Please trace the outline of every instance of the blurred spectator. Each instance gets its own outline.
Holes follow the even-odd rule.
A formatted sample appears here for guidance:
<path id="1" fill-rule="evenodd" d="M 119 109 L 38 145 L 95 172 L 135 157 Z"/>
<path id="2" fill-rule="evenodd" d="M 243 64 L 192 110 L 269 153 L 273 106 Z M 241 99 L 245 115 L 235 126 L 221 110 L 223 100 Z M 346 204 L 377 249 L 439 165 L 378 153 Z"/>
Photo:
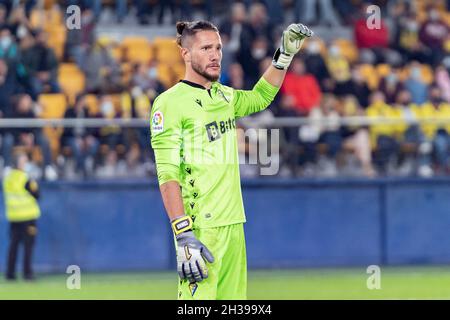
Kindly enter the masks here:
<path id="1" fill-rule="evenodd" d="M 372 124 L 370 128 L 371 142 L 374 152 L 374 164 L 379 168 L 379 173 L 384 175 L 389 173 L 389 168 L 393 163 L 397 161 L 397 157 L 399 145 L 397 139 L 397 129 L 395 125 L 385 124 L 379 122 L 376 124 Z M 371 94 L 371 103 L 366 110 L 366 113 L 369 119 L 385 118 L 388 120 L 394 120 L 398 119 L 402 116 L 385 102 L 385 97 L 383 93 L 378 91 Z"/>
<path id="2" fill-rule="evenodd" d="M 444 53 L 444 49 L 443 47 L 444 41 L 449 33 L 450 30 L 448 25 L 443 21 L 441 19 L 439 11 L 435 8 L 431 8 L 428 15 L 428 19 L 424 22 L 420 29 L 419 33 L 421 42 L 425 44 L 430 50 L 430 54 L 431 64 L 435 66 L 440 63 L 443 57 Z"/>
<path id="3" fill-rule="evenodd" d="M 352 79 L 351 94 L 355 96 L 357 99 L 360 106 L 364 109 L 368 107 L 369 103 L 368 99 L 370 94 L 370 90 L 367 84 L 366 80 L 361 73 L 361 66 L 359 65 L 354 65 L 351 71 L 352 77 Z"/>
<path id="4" fill-rule="evenodd" d="M 259 71 L 259 65 L 262 60 L 271 54 L 269 47 L 269 42 L 268 44 L 267 38 L 261 36 L 256 38 L 252 41 L 251 46 L 250 56 L 247 57 L 245 71 L 245 88 L 249 89 L 251 87 L 256 83 L 260 76 Z"/>
<path id="5" fill-rule="evenodd" d="M 328 70 L 331 76 L 332 83 L 333 93 L 339 96 L 350 94 L 352 89 L 350 67 L 349 63 L 346 58 L 342 55 L 338 46 L 333 44 L 328 51 L 328 55 L 326 61 Z"/>
<path id="6" fill-rule="evenodd" d="M 243 33 L 245 28 L 248 28 L 246 21 L 247 15 L 246 8 L 244 4 L 240 2 L 234 2 L 230 9 L 230 16 L 220 27 L 220 31 L 222 39 L 226 39 L 228 48 L 234 55 L 240 50 L 242 33 Z"/>
<path id="7" fill-rule="evenodd" d="M 38 31 L 34 44 L 23 51 L 23 61 L 26 69 L 29 73 L 31 77 L 33 92 L 37 94 L 45 92 L 48 93 L 55 93 L 60 91 L 59 85 L 57 79 L 58 61 L 53 49 L 48 46 L 48 34 L 43 31 Z"/>
<path id="8" fill-rule="evenodd" d="M 131 81 L 132 87 L 139 87 L 142 91 L 149 92 L 149 97 L 153 100 L 158 95 L 164 91 L 165 89 L 164 85 L 158 80 L 158 71 L 156 62 L 152 62 L 148 67 L 142 63 L 135 65 Z"/>
<path id="9" fill-rule="evenodd" d="M 305 49 L 306 54 L 304 59 L 307 73 L 312 74 L 315 76 L 323 91 L 325 89 L 325 80 L 329 79 L 330 75 L 328 71 L 327 66 L 321 54 L 320 49 L 320 45 L 318 40 L 311 39 L 308 43 L 307 47 Z"/>
<path id="10" fill-rule="evenodd" d="M 399 125 L 399 131 L 401 132 L 399 162 L 403 162 L 403 169 L 401 169 L 403 175 L 419 174 L 421 176 L 428 176 L 432 174 L 431 163 L 431 144 L 427 140 L 420 127 L 418 124 L 418 116 L 414 111 L 410 92 L 406 90 L 401 90 L 397 96 L 394 106 L 402 115 L 404 122 Z M 416 163 L 409 165 L 411 161 Z"/>
<path id="11" fill-rule="evenodd" d="M 445 67 L 445 66 L 441 65 L 437 67 L 435 74 L 435 81 L 437 85 L 441 90 L 442 94 L 442 98 L 446 101 L 450 103 L 450 78 L 449 73 Z"/>
<path id="12" fill-rule="evenodd" d="M 10 29 L 6 26 L 0 26 L 0 58 L 5 60 L 8 65 L 9 70 L 12 72 L 15 70 L 17 74 L 22 74 L 26 71 L 21 69 L 24 67 L 21 64 L 21 59 L 20 52 L 14 39 L 11 34 Z"/>
<path id="13" fill-rule="evenodd" d="M 44 177 L 49 180 L 55 180 L 58 176 L 56 171 L 52 164 L 52 158 L 49 141 L 40 128 L 21 127 L 23 128 L 15 128 L 10 130 L 11 135 L 6 136 L 4 137 L 5 151 L 4 155 L 5 166 L 11 167 L 12 163 L 11 157 L 14 145 L 20 145 L 30 150 L 36 145 L 40 147 L 42 153 L 44 170 Z M 11 116 L 13 118 L 32 119 L 37 118 L 33 109 L 34 105 L 29 95 L 24 94 L 17 96 L 17 101 Z"/>
<path id="14" fill-rule="evenodd" d="M 265 38 L 268 40 L 273 40 L 273 26 L 270 22 L 270 20 L 268 16 L 266 7 L 261 3 L 256 2 L 250 5 L 249 12 L 249 24 L 251 36 L 254 39 L 261 37 Z"/>
<path id="15" fill-rule="evenodd" d="M 354 24 L 354 36 L 357 47 L 360 49 L 360 58 L 362 62 L 371 64 L 386 63 L 393 65 L 397 65 L 401 62 L 401 58 L 399 54 L 393 50 L 389 49 L 389 31 L 388 27 L 383 19 L 381 19 L 379 28 L 368 28 L 367 23 L 367 15 L 366 10 L 367 6 L 363 6 L 361 10 L 360 17 Z"/>
<path id="16" fill-rule="evenodd" d="M 337 110 L 338 100 L 332 95 L 324 95 L 320 107 L 312 110 L 311 109 L 310 118 L 321 124 L 318 125 L 320 134 L 318 140 L 319 146 L 324 145 L 325 150 L 318 150 L 321 154 L 318 159 L 317 163 L 320 174 L 328 176 L 336 176 L 337 174 L 336 158 L 341 149 L 343 141 L 340 129 L 340 115 Z"/>
<path id="17" fill-rule="evenodd" d="M 104 44 L 99 39 L 85 50 L 81 57 L 80 69 L 86 74 L 86 91 L 89 93 L 96 93 L 107 92 L 109 93 L 118 91 L 121 83 L 120 72 L 119 67 Z"/>
<path id="18" fill-rule="evenodd" d="M 361 165 L 363 174 L 368 177 L 373 177 L 376 173 L 372 165 L 372 158 L 369 131 L 367 127 L 363 126 L 358 126 L 344 125 L 340 128 L 341 132 L 341 136 L 343 140 L 343 148 L 354 153 L 354 154 Z M 359 104 L 355 96 L 351 95 L 343 96 L 342 102 L 341 115 L 345 117 L 360 116 L 364 116 L 364 111 Z"/>
<path id="19" fill-rule="evenodd" d="M 436 173 L 441 174 L 447 173 L 449 162 L 450 148 L 449 133 L 450 127 L 447 123 L 445 125 L 434 122 L 421 124 L 421 128 L 426 138 L 432 143 L 433 149 L 433 153 L 436 166 L 434 170 Z M 438 118 L 450 118 L 450 105 L 441 99 L 441 92 L 439 88 L 434 86 L 429 89 L 429 102 L 424 103 L 422 106 L 415 108 L 416 115 L 423 120 L 430 120 Z"/>
<path id="20" fill-rule="evenodd" d="M 282 94 L 293 96 L 295 100 L 295 109 L 299 115 L 307 115 L 313 108 L 318 107 L 321 99 L 321 93 L 320 88 L 314 76 L 306 73 L 304 62 L 298 57 L 294 57 L 290 68 L 287 73 L 281 89 Z"/>
<path id="21" fill-rule="evenodd" d="M 82 10 L 81 23 L 81 29 L 74 28 L 68 29 L 67 32 L 66 41 L 64 47 L 64 61 L 73 61 L 79 65 L 81 64 L 81 60 L 84 50 L 90 46 L 94 41 L 95 37 L 94 30 L 96 25 L 93 12 L 89 9 L 84 9 L 86 10 Z"/>
<path id="22" fill-rule="evenodd" d="M 296 17 L 296 21 L 300 21 L 305 24 L 310 25 L 322 24 L 326 24 L 330 26 L 340 26 L 339 18 L 336 16 L 332 1 L 330 0 L 296 0 L 295 3 Z M 317 5 L 319 5 L 319 9 L 322 16 L 319 20 L 316 10 Z"/>
<path id="23" fill-rule="evenodd" d="M 234 63 L 229 66 L 229 77 L 227 85 L 235 89 L 244 89 L 244 73 L 242 67 L 239 63 Z"/>
<path id="24" fill-rule="evenodd" d="M 99 133 L 100 143 L 107 146 L 109 150 L 115 150 L 116 146 L 123 143 L 123 139 L 121 127 L 117 125 L 108 125 L 100 128 Z M 101 117 L 105 119 L 109 119 L 120 118 L 120 113 L 116 111 L 112 96 L 107 94 L 103 94 L 100 99 L 100 109 Z"/>
<path id="25" fill-rule="evenodd" d="M 428 56 L 427 52 L 427 48 L 422 44 L 419 38 L 419 33 L 420 25 L 418 21 L 415 13 L 411 11 L 403 16 L 401 11 L 399 13 L 396 21 L 397 25 L 396 24 L 397 31 L 395 39 L 393 43 L 394 46 L 399 52 L 403 57 L 403 62 L 407 62 L 409 61 L 416 60 L 422 63 L 426 62 Z"/>
<path id="26" fill-rule="evenodd" d="M 404 86 L 411 94 L 412 98 L 412 102 L 416 104 L 421 104 L 425 102 L 427 98 L 428 92 L 428 86 L 424 81 L 422 75 L 421 64 L 416 61 L 412 61 L 409 66 L 410 74 L 408 78 L 404 81 Z"/>
<path id="27" fill-rule="evenodd" d="M 87 128 L 83 126 L 75 126 L 73 127 L 65 127 L 61 139 L 61 145 L 64 147 L 69 147 L 75 160 L 75 168 L 76 174 L 82 174 L 85 176 L 91 176 L 93 171 L 94 163 L 94 159 L 98 149 L 99 143 L 96 134 L 97 129 Z M 64 115 L 64 119 L 85 119 L 90 117 L 88 107 L 86 106 L 85 95 L 78 95 L 73 107 L 67 109 Z"/>
<path id="28" fill-rule="evenodd" d="M 25 8 L 21 5 L 14 8 L 8 20 L 8 25 L 11 31 L 11 33 L 15 38 L 20 40 L 27 35 L 31 31 L 32 27 L 25 13 Z"/>
<path id="29" fill-rule="evenodd" d="M 389 74 L 382 78 L 379 84 L 379 90 L 384 94 L 386 98 L 386 103 L 391 104 L 395 103 L 398 93 L 403 89 L 403 85 L 400 80 L 399 77 L 399 71 L 396 69 L 392 69 Z"/>

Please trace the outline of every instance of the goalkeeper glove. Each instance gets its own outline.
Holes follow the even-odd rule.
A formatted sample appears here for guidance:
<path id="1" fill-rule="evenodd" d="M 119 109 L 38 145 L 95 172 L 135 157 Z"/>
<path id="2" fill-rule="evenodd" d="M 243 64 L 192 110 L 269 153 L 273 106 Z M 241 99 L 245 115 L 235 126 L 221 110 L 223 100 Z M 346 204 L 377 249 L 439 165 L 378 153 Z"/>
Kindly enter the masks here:
<path id="1" fill-rule="evenodd" d="M 314 34 L 310 29 L 302 24 L 290 24 L 287 29 L 283 31 L 280 47 L 276 51 L 274 55 L 272 63 L 275 68 L 282 70 L 286 70 L 289 66 L 294 56 L 300 49 L 305 39 L 310 37 Z"/>
<path id="2" fill-rule="evenodd" d="M 214 263 L 214 257 L 207 247 L 196 238 L 192 231 L 192 219 L 188 216 L 183 216 L 183 217 L 176 219 L 171 222 L 173 230 L 174 231 L 177 243 L 177 267 L 179 276 L 181 280 L 187 279 L 191 283 L 200 282 L 208 277 L 208 271 L 204 259 L 210 263 Z"/>

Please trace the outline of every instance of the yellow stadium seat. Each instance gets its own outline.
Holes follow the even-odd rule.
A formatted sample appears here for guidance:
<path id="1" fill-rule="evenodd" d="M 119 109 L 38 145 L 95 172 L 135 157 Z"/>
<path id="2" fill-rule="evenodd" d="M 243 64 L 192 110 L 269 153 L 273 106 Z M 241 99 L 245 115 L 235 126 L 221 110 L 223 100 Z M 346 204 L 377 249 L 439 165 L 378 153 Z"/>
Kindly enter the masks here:
<path id="1" fill-rule="evenodd" d="M 62 63 L 59 65 L 58 72 L 60 74 L 66 75 L 71 74 L 80 73 L 82 72 L 76 63 Z"/>
<path id="2" fill-rule="evenodd" d="M 43 27 L 45 23 L 45 11 L 37 9 L 33 9 L 30 16 L 30 23 L 32 27 L 36 29 L 39 28 L 43 28 Z"/>
<path id="3" fill-rule="evenodd" d="M 122 42 L 122 50 L 123 55 L 127 57 L 130 62 L 147 63 L 153 59 L 153 49 L 150 43 L 147 38 L 143 37 L 125 37 Z"/>
<path id="4" fill-rule="evenodd" d="M 378 64 L 376 67 L 376 71 L 380 79 L 386 76 L 391 73 L 391 68 L 389 64 L 384 64 Z"/>
<path id="5" fill-rule="evenodd" d="M 338 46 L 340 50 L 342 55 L 350 62 L 355 62 L 358 58 L 359 53 L 357 48 L 353 42 L 347 39 L 339 38 L 334 41 L 334 43 Z"/>
<path id="6" fill-rule="evenodd" d="M 368 86 L 371 90 L 374 90 L 378 88 L 379 80 L 378 74 L 373 66 L 369 64 L 362 64 L 360 70 L 362 75 L 366 81 L 366 82 Z"/>
<path id="7" fill-rule="evenodd" d="M 421 68 L 422 76 L 425 83 L 429 85 L 433 82 L 434 78 L 434 74 L 432 69 L 429 65 L 423 64 Z"/>
<path id="8" fill-rule="evenodd" d="M 177 80 L 182 80 L 185 74 L 185 67 L 184 63 L 178 63 L 172 66 L 173 74 L 176 79 Z"/>
<path id="9" fill-rule="evenodd" d="M 174 38 L 168 38 L 156 37 L 153 42 L 155 53 L 155 57 L 158 62 L 172 64 L 176 63 L 181 62 L 181 58 L 179 48 L 176 43 Z"/>
<path id="10" fill-rule="evenodd" d="M 67 107 L 67 99 L 65 95 L 61 93 L 57 93 L 55 94 L 43 94 L 39 95 L 38 102 L 42 108 L 41 118 L 49 118 L 56 119 L 63 118 Z M 56 128 L 52 127 L 43 127 L 43 133 L 48 137 L 52 153 L 54 155 L 58 154 L 60 146 L 59 139 L 64 129 L 60 127 Z"/>
<path id="11" fill-rule="evenodd" d="M 95 115 L 99 113 L 99 108 L 97 96 L 93 94 L 89 94 L 85 96 L 86 102 L 90 115 Z"/>
<path id="12" fill-rule="evenodd" d="M 43 94 L 39 95 L 38 100 L 39 105 L 42 107 L 42 111 L 41 118 L 63 118 L 67 105 L 67 100 L 65 95 L 61 93 L 56 93 L 54 94 Z"/>
<path id="13" fill-rule="evenodd" d="M 70 104 L 73 104 L 77 95 L 82 92 L 85 88 L 85 78 L 84 74 L 80 72 L 81 73 L 65 74 L 59 74 L 58 78 L 59 84 L 63 92 L 68 96 Z"/>
<path id="14" fill-rule="evenodd" d="M 157 67 L 158 78 L 165 87 L 169 87 L 173 85 L 175 81 L 174 78 L 173 73 L 171 69 L 168 65 L 160 63 Z"/>

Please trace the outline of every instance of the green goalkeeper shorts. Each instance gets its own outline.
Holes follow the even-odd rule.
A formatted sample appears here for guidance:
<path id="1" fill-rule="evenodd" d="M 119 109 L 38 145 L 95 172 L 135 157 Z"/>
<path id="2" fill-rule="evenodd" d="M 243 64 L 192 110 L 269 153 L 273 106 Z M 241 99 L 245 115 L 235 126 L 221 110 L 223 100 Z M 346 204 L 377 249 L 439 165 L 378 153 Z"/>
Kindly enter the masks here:
<path id="1" fill-rule="evenodd" d="M 245 241 L 243 223 L 214 228 L 197 229 L 193 232 L 199 240 L 211 251 L 215 259 L 214 264 L 207 263 L 208 273 L 208 278 L 199 283 L 190 284 L 188 280 L 179 281 L 178 288 L 178 300 L 245 300 L 247 297 L 247 270 Z"/>

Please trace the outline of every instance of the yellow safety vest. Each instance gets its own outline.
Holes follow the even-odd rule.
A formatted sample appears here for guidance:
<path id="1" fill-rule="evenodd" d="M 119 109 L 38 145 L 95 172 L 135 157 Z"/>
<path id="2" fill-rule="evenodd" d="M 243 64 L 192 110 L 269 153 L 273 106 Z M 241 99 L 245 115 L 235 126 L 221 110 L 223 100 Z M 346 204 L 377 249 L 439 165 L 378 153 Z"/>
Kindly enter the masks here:
<path id="1" fill-rule="evenodd" d="M 22 171 L 13 169 L 4 179 L 3 182 L 3 188 L 7 220 L 11 222 L 19 222 L 37 219 L 40 217 L 40 209 L 37 201 L 29 192 L 25 187 L 28 180 L 28 177 L 26 173 Z"/>

